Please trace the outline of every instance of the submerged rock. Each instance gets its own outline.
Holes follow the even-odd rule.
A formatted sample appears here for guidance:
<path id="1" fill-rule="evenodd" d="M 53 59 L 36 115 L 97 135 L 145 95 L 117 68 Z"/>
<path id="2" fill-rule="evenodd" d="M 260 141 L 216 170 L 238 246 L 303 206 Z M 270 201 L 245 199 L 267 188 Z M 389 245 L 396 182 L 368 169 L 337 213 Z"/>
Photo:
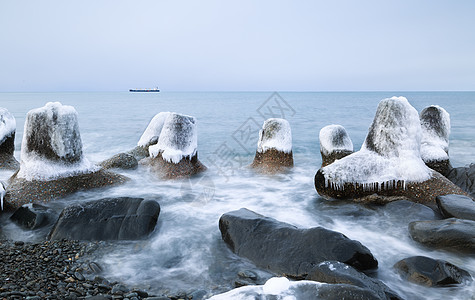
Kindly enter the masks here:
<path id="1" fill-rule="evenodd" d="M 348 134 L 343 126 L 339 125 L 329 125 L 322 128 L 319 134 L 320 150 L 322 158 L 322 168 L 332 163 L 336 160 L 340 159 L 353 153 L 353 144 Z"/>
<path id="2" fill-rule="evenodd" d="M 131 169 L 136 169 L 138 166 L 138 161 L 133 155 L 125 153 L 119 153 L 108 159 L 100 163 L 100 167 L 101 166 L 105 169 L 122 169 L 126 170 Z"/>
<path id="3" fill-rule="evenodd" d="M 101 170 L 89 162 L 83 155 L 76 110 L 70 106 L 64 106 L 57 102 L 49 102 L 44 107 L 31 110 L 27 114 L 21 150 L 21 158 L 20 169 L 11 177 L 5 198 L 8 209 L 17 208 L 26 203 L 39 202 L 46 202 L 82 189 L 86 189 L 122 183 L 126 180 L 124 176 Z"/>
<path id="4" fill-rule="evenodd" d="M 421 151 L 421 157 L 427 166 L 445 176 L 450 171 L 451 167 L 448 154 L 449 148 L 450 122 L 450 116 L 446 110 L 436 105 L 432 105 L 422 110 L 420 117 L 422 130 Z"/>
<path id="5" fill-rule="evenodd" d="M 26 204 L 16 210 L 10 218 L 14 222 L 23 227 L 30 229 L 36 229 L 45 226 L 50 223 L 54 222 L 55 214 L 51 209 L 42 205 L 36 204 Z"/>
<path id="6" fill-rule="evenodd" d="M 292 141 L 292 137 L 290 125 L 287 120 L 278 118 L 270 118 L 265 121 L 262 128 L 259 133 L 258 145 L 255 157 L 251 167 L 256 169 L 261 172 L 268 173 L 275 173 L 284 171 L 289 168 L 293 167 Z"/>
<path id="7" fill-rule="evenodd" d="M 270 279 L 263 285 L 241 287 L 228 292 L 211 297 L 210 300 L 246 299 L 259 299 L 263 300 L 286 299 L 311 299 L 332 300 L 351 299 L 380 300 L 382 299 L 373 291 L 352 285 L 344 284 L 328 284 L 305 280 L 293 282 L 284 277 L 275 277 Z"/>
<path id="8" fill-rule="evenodd" d="M 449 194 L 460 194 L 465 195 L 467 194 L 439 173 L 428 168 L 421 158 L 420 150 L 422 131 L 418 113 L 404 97 L 392 97 L 381 101 L 364 143 L 360 150 L 320 169 L 315 176 L 315 186 L 318 193 L 325 197 L 348 199 L 357 199 L 358 201 L 382 203 L 401 199 L 402 196 L 419 203 L 435 204 L 435 196 Z"/>
<path id="9" fill-rule="evenodd" d="M 258 214 L 244 208 L 236 211 L 229 212 L 221 216 L 219 223 L 222 238 L 232 251 L 238 255 L 248 259 L 258 266 L 269 270 L 277 274 L 298 278 L 304 278 L 315 265 L 327 260 L 337 260 L 348 264 L 360 270 L 373 269 L 377 267 L 378 263 L 369 250 L 359 242 L 348 238 L 343 234 L 320 227 L 305 229 L 300 229 L 294 226 Z"/>
<path id="10" fill-rule="evenodd" d="M 440 248 L 454 249 L 462 251 L 472 252 L 475 251 L 475 221 L 451 218 L 449 219 L 430 221 L 420 221 L 409 223 L 409 232 L 412 238 L 416 241 L 431 247 Z"/>
<path id="11" fill-rule="evenodd" d="M 449 180 L 458 186 L 463 190 L 467 192 L 471 197 L 475 199 L 475 164 L 471 164 L 466 167 L 460 167 L 451 169 L 450 171 L 446 176 Z"/>
<path id="12" fill-rule="evenodd" d="M 159 204 L 155 201 L 136 198 L 121 197 L 119 198 L 108 198 L 67 206 L 61 213 L 57 221 L 49 235 L 49 239 L 54 240 L 66 239 L 75 240 L 133 240 L 145 238 L 154 230 L 157 222 L 160 210 Z"/>
<path id="13" fill-rule="evenodd" d="M 370 277 L 348 265 L 337 261 L 325 261 L 315 266 L 306 278 L 306 280 L 311 280 L 319 282 L 335 284 L 348 284 L 373 291 L 381 299 L 401 299 L 398 295 L 382 282 L 376 279 Z"/>
<path id="14" fill-rule="evenodd" d="M 8 110 L 4 108 L 0 108 L 0 169 L 7 169 L 14 170 L 18 169 L 20 164 L 14 157 L 14 145 L 16 126 L 16 121 L 14 117 Z"/>
<path id="15" fill-rule="evenodd" d="M 394 268 L 407 280 L 421 285 L 430 286 L 443 286 L 463 283 L 472 279 L 468 272 L 444 260 L 436 260 L 428 257 L 420 256 L 406 258 L 401 260 L 394 265 Z"/>
<path id="16" fill-rule="evenodd" d="M 466 196 L 458 195 L 445 195 L 437 197 L 437 204 L 442 215 L 448 218 L 455 217 L 455 218 L 464 219 L 475 221 L 475 201 L 471 198 Z"/>
<path id="17" fill-rule="evenodd" d="M 206 170 L 206 167 L 198 160 L 197 143 L 197 136 L 196 121 L 194 117 L 173 113 L 160 113 L 154 118 L 139 142 L 139 147 L 143 144 L 148 145 L 150 157 L 142 159 L 139 163 L 148 166 L 162 178 L 169 179 L 191 176 Z M 156 139 L 155 132 L 160 132 L 158 139 L 156 144 L 149 145 L 150 142 Z M 150 130 L 149 129 L 153 122 L 154 127 L 154 131 Z M 145 143 L 147 139 L 149 142 Z"/>

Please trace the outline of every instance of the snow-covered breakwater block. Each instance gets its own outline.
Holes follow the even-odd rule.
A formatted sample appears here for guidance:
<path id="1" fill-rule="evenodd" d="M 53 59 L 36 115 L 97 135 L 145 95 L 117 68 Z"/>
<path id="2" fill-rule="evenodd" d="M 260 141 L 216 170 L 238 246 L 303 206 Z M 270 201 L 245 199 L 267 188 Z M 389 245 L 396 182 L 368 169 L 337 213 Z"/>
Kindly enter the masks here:
<path id="1" fill-rule="evenodd" d="M 153 118 L 140 140 L 138 146 L 143 147 L 148 147 L 149 157 L 140 161 L 141 164 L 149 166 L 153 170 L 161 177 L 170 179 L 174 178 L 190 176 L 206 170 L 206 167 L 198 160 L 197 143 L 197 134 L 196 121 L 194 117 L 173 113 L 159 113 Z"/>
<path id="2" fill-rule="evenodd" d="M 418 113 L 404 97 L 392 97 L 381 101 L 378 106 L 376 114 L 365 141 L 360 150 L 318 170 L 315 176 L 315 186 L 318 193 L 325 197 L 349 199 L 357 199 L 362 201 L 383 202 L 391 201 L 403 197 L 416 202 L 435 204 L 435 196 L 447 194 L 460 194 L 465 195 L 467 194 L 439 173 L 428 168 L 422 159 L 420 154 L 422 131 Z"/>
<path id="3" fill-rule="evenodd" d="M 34 202 L 46 202 L 79 190 L 105 186 L 124 182 L 127 177 L 105 171 L 92 164 L 83 156 L 76 109 L 70 106 L 64 106 L 58 102 L 49 102 L 43 107 L 31 110 L 27 114 L 22 143 L 20 169 L 11 177 L 6 196 L 7 207 L 17 208 L 24 204 Z"/>
<path id="4" fill-rule="evenodd" d="M 14 151 L 14 145 L 16 126 L 16 122 L 14 117 L 8 110 L 4 108 L 0 108 L 0 169 L 10 169 L 14 170 L 19 168 L 19 164 L 17 160 L 13 157 Z"/>
<path id="5" fill-rule="evenodd" d="M 320 150 L 322 158 L 322 168 L 334 162 L 335 160 L 340 159 L 353 153 L 353 144 L 348 134 L 343 126 L 339 125 L 329 125 L 322 128 L 319 134 Z"/>
<path id="6" fill-rule="evenodd" d="M 259 133 L 258 145 L 254 160 L 250 166 L 260 171 L 268 173 L 274 173 L 283 171 L 288 168 L 293 167 L 292 141 L 292 137 L 290 125 L 287 120 L 278 118 L 270 118 L 265 121 L 262 128 Z"/>
<path id="7" fill-rule="evenodd" d="M 357 241 L 353 240 L 338 232 L 329 230 L 322 227 L 316 227 L 305 229 L 300 229 L 296 227 L 256 213 L 247 209 L 243 208 L 222 215 L 219 221 L 219 228 L 224 241 L 234 253 L 250 260 L 259 267 L 265 268 L 277 274 L 289 276 L 295 278 L 304 278 L 316 264 L 329 260 L 334 260 L 346 263 L 360 270 L 364 270 L 377 268 L 378 263 L 368 248 Z"/>
<path id="8" fill-rule="evenodd" d="M 447 175 L 451 168 L 448 155 L 449 147 L 450 123 L 450 116 L 446 110 L 441 107 L 433 105 L 422 110 L 420 114 L 420 119 L 422 128 L 421 157 L 428 167 L 435 170 L 443 175 Z"/>

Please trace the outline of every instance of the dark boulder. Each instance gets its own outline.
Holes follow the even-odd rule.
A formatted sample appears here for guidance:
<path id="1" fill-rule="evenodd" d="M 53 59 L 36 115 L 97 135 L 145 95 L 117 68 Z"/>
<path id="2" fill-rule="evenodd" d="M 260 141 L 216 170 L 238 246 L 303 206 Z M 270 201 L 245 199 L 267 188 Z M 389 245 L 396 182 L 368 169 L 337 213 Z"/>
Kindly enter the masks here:
<path id="1" fill-rule="evenodd" d="M 348 238 L 343 234 L 320 227 L 305 229 L 300 229 L 294 226 L 258 214 L 244 208 L 239 210 L 230 212 L 221 216 L 219 223 L 222 238 L 234 253 L 250 260 L 258 266 L 269 270 L 277 274 L 289 276 L 295 278 L 304 278 L 315 265 L 327 260 L 334 260 L 346 263 L 360 270 L 372 269 L 377 268 L 378 263 L 369 250 L 359 242 Z"/>
<path id="2" fill-rule="evenodd" d="M 449 219 L 430 221 L 420 221 L 409 223 L 409 231 L 412 238 L 416 241 L 431 247 L 453 249 L 471 252 L 475 251 L 475 221 L 451 218 Z"/>
<path id="3" fill-rule="evenodd" d="M 325 261 L 315 266 L 310 272 L 306 278 L 306 280 L 335 284 L 348 284 L 370 290 L 377 294 L 380 299 L 401 299 L 399 296 L 382 282 L 376 279 L 370 277 L 348 265 L 337 261 Z"/>
<path id="4" fill-rule="evenodd" d="M 101 166 L 105 169 L 114 169 L 112 168 L 128 170 L 129 169 L 136 169 L 138 166 L 138 161 L 133 155 L 125 153 L 119 153 L 104 161 L 100 163 L 100 167 Z"/>
<path id="5" fill-rule="evenodd" d="M 440 217 L 434 210 L 427 206 L 419 203 L 415 203 L 411 201 L 407 200 L 400 200 L 391 202 L 382 207 L 381 210 L 385 216 L 389 217 L 392 222 L 402 224 L 406 226 L 411 222 L 425 220 L 423 221 L 440 219 Z"/>
<path id="6" fill-rule="evenodd" d="M 61 213 L 58 220 L 49 234 L 49 239 L 54 240 L 62 239 L 81 240 L 133 240 L 146 238 L 155 228 L 158 218 L 160 210 L 160 206 L 156 201 L 139 198 L 134 198 L 122 197 L 120 198 L 107 198 L 95 201 L 71 205 L 65 208 Z"/>
<path id="7" fill-rule="evenodd" d="M 466 271 L 444 260 L 436 260 L 428 257 L 420 256 L 415 256 L 413 257 L 405 258 L 396 263 L 394 267 L 403 278 L 414 283 L 427 286 L 443 286 L 457 284 L 472 280 L 470 274 Z"/>
<path id="8" fill-rule="evenodd" d="M 30 229 L 36 229 L 47 225 L 55 221 L 55 215 L 54 211 L 45 206 L 33 203 L 24 205 L 17 209 L 10 218 L 14 222 L 23 227 Z"/>
<path id="9" fill-rule="evenodd" d="M 445 195 L 436 197 L 437 204 L 442 215 L 448 218 L 455 217 L 455 218 L 464 219 L 475 221 L 475 201 L 471 198 L 466 196 L 460 195 Z"/>
<path id="10" fill-rule="evenodd" d="M 448 179 L 465 191 L 473 198 L 475 198 L 475 164 L 470 164 L 469 166 L 465 167 L 452 168 L 446 176 Z"/>

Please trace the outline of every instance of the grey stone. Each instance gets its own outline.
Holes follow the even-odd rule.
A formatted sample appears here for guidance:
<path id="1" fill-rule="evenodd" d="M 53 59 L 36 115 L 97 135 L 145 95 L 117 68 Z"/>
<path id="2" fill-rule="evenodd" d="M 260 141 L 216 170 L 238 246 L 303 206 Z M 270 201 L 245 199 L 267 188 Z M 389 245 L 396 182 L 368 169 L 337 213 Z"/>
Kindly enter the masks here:
<path id="1" fill-rule="evenodd" d="M 466 196 L 460 195 L 453 194 L 449 195 L 438 196 L 436 199 L 437 204 L 442 215 L 448 218 L 455 217 L 455 218 L 464 219 L 475 221 L 475 201 L 471 198 Z"/>

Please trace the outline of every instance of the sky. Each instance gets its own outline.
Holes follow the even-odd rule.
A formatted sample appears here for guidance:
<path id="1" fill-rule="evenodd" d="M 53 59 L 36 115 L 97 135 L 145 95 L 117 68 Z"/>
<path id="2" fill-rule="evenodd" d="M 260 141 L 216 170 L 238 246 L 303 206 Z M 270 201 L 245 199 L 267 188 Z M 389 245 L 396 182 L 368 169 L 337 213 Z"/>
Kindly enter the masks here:
<path id="1" fill-rule="evenodd" d="M 393 0 L 326 0 L 289 0 L 169 1 L 151 0 L 135 1 L 65 0 L 0 0 L 0 92 L 111 91 L 125 91 L 131 88 L 150 88 L 158 86 L 162 91 L 404 91 L 475 90 L 475 0 Z"/>

